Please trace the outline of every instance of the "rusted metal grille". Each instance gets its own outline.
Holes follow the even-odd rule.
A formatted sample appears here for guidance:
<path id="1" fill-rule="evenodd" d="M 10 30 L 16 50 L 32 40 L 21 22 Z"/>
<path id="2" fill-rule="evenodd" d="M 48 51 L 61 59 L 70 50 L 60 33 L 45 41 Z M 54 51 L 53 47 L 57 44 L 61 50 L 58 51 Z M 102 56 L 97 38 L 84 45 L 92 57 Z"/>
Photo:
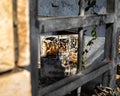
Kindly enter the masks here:
<path id="1" fill-rule="evenodd" d="M 117 18 L 115 7 L 110 4 L 113 2 L 116 4 L 117 0 L 106 0 L 107 4 L 106 10 L 107 12 L 103 14 L 96 14 L 86 15 L 85 10 L 85 0 L 81 0 L 80 5 L 81 15 L 79 16 L 64 16 L 48 17 L 44 17 L 38 16 L 37 11 L 38 11 L 36 7 L 35 7 L 37 4 L 37 0 L 33 1 L 31 0 L 30 4 L 31 6 L 31 59 L 31 65 L 32 71 L 31 69 L 32 88 L 33 96 L 61 96 L 65 95 L 74 90 L 81 87 L 83 85 L 101 75 L 103 75 L 103 82 L 101 82 L 105 85 L 106 84 L 112 87 L 115 85 L 111 83 L 116 79 L 111 75 L 115 75 L 115 69 L 114 71 L 115 65 L 114 67 L 116 60 L 115 61 L 116 55 L 116 38 L 116 32 L 117 28 L 116 24 L 116 16 Z M 104 38 L 105 45 L 104 46 L 104 50 L 103 57 L 100 61 L 95 64 L 97 65 L 91 64 L 85 70 L 81 70 L 82 66 L 82 56 L 84 49 L 83 42 L 84 44 L 84 30 L 86 27 L 93 26 L 97 26 L 99 25 L 106 25 L 106 30 Z M 72 31 L 72 35 L 67 34 L 57 34 L 53 35 L 54 32 L 58 32 L 63 33 L 67 30 L 71 30 L 72 29 L 77 29 L 76 31 Z M 47 81 L 51 81 L 53 81 L 48 84 L 49 86 L 42 88 L 39 89 L 39 83 L 41 84 L 42 79 L 44 82 L 42 83 L 49 83 Z M 59 9 L 56 4 L 55 10 Z M 78 92 L 78 96 L 80 96 L 80 89 Z M 53 79 L 57 77 L 61 77 L 58 79 Z M 47 80 L 46 82 L 45 82 L 46 78 L 47 76 Z M 107 84 L 106 81 L 110 81 Z M 50 84 L 54 82 L 57 82 L 53 84 Z M 37 73 L 39 73 L 39 69 L 40 69 L 40 74 Z M 36 13 L 33 12 L 36 11 Z M 69 33 L 69 31 L 66 32 Z M 112 13 L 111 11 L 112 8 Z M 38 63 L 39 60 L 39 64 Z"/>

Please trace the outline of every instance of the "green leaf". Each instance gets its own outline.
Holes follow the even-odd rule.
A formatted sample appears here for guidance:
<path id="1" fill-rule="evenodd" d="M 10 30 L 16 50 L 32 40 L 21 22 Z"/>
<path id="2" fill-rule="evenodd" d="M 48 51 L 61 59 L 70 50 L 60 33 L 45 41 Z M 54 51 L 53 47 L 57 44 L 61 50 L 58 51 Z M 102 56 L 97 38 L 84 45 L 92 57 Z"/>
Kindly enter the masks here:
<path id="1" fill-rule="evenodd" d="M 85 11 L 87 11 L 91 8 L 89 6 L 85 8 Z"/>
<path id="2" fill-rule="evenodd" d="M 82 61 L 81 59 L 83 65 L 84 63 L 85 65 L 85 59 L 82 55 Z"/>
<path id="3" fill-rule="evenodd" d="M 88 53 L 88 51 L 89 50 L 85 49 L 85 53 Z"/>
<path id="4" fill-rule="evenodd" d="M 88 5 L 85 9 L 85 11 L 89 11 L 88 10 L 96 5 L 96 0 L 91 0 L 93 1 L 89 0 L 88 3 Z"/>
<path id="5" fill-rule="evenodd" d="M 84 54 L 89 52 L 88 51 L 86 48 L 82 53 L 82 55 L 86 55 Z"/>
<path id="6" fill-rule="evenodd" d="M 92 36 L 95 37 L 97 36 L 96 28 L 94 28 L 91 33 Z"/>
<path id="7" fill-rule="evenodd" d="M 96 5 L 96 0 L 93 0 L 91 3 L 92 6 Z"/>
<path id="8" fill-rule="evenodd" d="M 93 41 L 94 40 L 90 40 L 87 44 L 87 46 L 89 46 L 93 44 L 94 44 Z"/>
<path id="9" fill-rule="evenodd" d="M 85 51 L 83 51 L 82 54 L 83 56 L 85 53 Z"/>
<path id="10" fill-rule="evenodd" d="M 82 65 L 82 70 L 85 70 L 86 69 L 85 65 Z"/>

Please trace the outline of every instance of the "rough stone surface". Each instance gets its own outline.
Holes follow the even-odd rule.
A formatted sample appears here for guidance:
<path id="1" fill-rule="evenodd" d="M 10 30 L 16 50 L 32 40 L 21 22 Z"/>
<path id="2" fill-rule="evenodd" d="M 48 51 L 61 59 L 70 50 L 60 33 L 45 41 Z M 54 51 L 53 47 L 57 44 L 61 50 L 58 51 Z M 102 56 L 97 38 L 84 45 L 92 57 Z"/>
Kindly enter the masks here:
<path id="1" fill-rule="evenodd" d="M 30 73 L 28 71 L 24 70 L 23 72 L 23 70 L 18 72 L 8 74 L 1 76 L 0 77 L 0 96 L 31 96 L 31 92 L 30 79 Z"/>
<path id="2" fill-rule="evenodd" d="M 18 42 L 19 50 L 19 54 L 18 59 L 19 57 L 18 62 L 18 66 L 27 66 L 29 64 L 30 58 L 29 60 L 30 55 L 29 46 L 30 45 L 29 42 L 29 12 L 28 7 L 29 9 L 28 4 L 29 6 L 29 0 L 18 0 L 17 3 L 18 8 L 17 13 L 18 18 L 17 16 L 18 22 L 18 40 L 19 38 Z"/>
<path id="3" fill-rule="evenodd" d="M 7 71 L 13 68 L 14 68 L 14 46 L 13 42 L 14 44 L 13 29 L 13 12 L 12 8 L 13 8 L 12 4 L 12 0 L 8 0 L 6 3 L 6 0 L 0 0 L 0 73 L 3 72 Z"/>

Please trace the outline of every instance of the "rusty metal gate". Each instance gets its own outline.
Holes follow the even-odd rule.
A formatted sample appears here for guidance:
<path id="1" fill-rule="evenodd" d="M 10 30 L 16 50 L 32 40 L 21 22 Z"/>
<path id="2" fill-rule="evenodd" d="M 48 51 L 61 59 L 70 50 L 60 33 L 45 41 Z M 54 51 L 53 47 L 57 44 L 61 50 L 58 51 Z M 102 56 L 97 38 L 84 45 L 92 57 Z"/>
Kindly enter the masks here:
<path id="1" fill-rule="evenodd" d="M 80 96 L 80 92 L 81 86 L 94 79 L 97 77 L 102 75 L 103 79 L 102 80 L 102 84 L 106 86 L 109 86 L 113 88 L 115 87 L 115 81 L 116 67 L 119 60 L 118 55 L 119 55 L 117 51 L 118 45 L 117 40 L 118 42 L 119 32 L 119 15 L 120 11 L 119 13 L 120 0 L 105 0 L 106 2 L 106 12 L 98 13 L 97 15 L 94 11 L 92 14 L 87 15 L 84 11 L 88 9 L 84 6 L 86 6 L 86 1 L 88 0 L 69 0 L 74 2 L 76 5 L 75 9 L 72 10 L 72 11 L 69 11 L 70 8 L 66 9 L 62 9 L 61 8 L 65 6 L 64 0 L 50 0 L 52 1 L 46 0 L 30 0 L 30 41 L 31 47 L 30 45 L 31 55 L 31 76 L 32 92 L 32 96 L 63 96 L 76 89 L 78 90 L 78 96 Z M 39 85 L 41 76 L 39 76 L 41 71 L 40 71 L 43 67 L 43 66 L 40 61 L 45 61 L 41 57 L 42 52 L 41 51 L 42 44 L 41 44 L 42 36 L 46 34 L 50 34 L 51 35 L 56 34 L 57 31 L 57 35 L 66 33 L 67 35 L 72 33 L 73 34 L 77 34 L 78 45 L 77 54 L 77 73 L 71 76 L 69 76 L 58 81 L 43 88 L 39 88 Z M 102 54 L 100 54 L 99 53 L 97 49 L 96 50 L 96 54 L 98 55 L 92 55 L 88 61 L 86 62 L 91 62 L 93 59 L 94 63 L 93 61 L 89 66 L 88 64 L 86 69 L 82 70 L 82 56 L 84 51 L 88 51 L 89 50 L 84 50 L 85 36 L 84 38 L 85 29 L 86 27 L 93 26 L 102 26 L 100 25 L 105 25 L 105 31 L 107 32 L 103 32 L 104 36 L 104 38 L 97 40 L 104 40 L 100 42 L 105 42 L 103 48 L 102 46 L 103 51 L 103 54 L 101 50 L 100 50 Z M 48 14 L 51 16 L 45 16 L 49 13 L 43 13 L 45 12 L 43 10 L 46 5 L 49 8 L 45 10 L 47 10 L 52 11 Z M 62 16 L 56 16 L 59 12 L 63 12 L 63 10 L 68 10 L 68 13 L 67 12 Z M 51 6 L 55 8 L 53 12 L 51 9 L 49 10 L 50 7 L 47 5 L 50 1 Z M 98 49 L 100 46 L 101 48 L 102 44 L 103 43 L 99 43 Z M 59 8 L 61 9 L 58 13 L 54 12 L 57 12 Z M 80 2 L 77 6 L 77 2 L 79 1 Z M 74 6 L 71 3 L 70 7 Z M 75 10 L 74 14 L 71 12 Z M 95 0 L 99 2 L 101 0 Z M 79 16 L 77 13 L 79 10 Z M 96 46 L 93 50 L 94 52 L 95 48 L 97 48 Z M 102 58 L 98 58 L 101 56 L 102 55 Z M 56 14 L 52 16 L 53 13 Z M 103 37 L 100 34 L 99 36 Z M 75 16 L 73 15 L 75 14 L 77 15 Z M 58 62 L 53 60 L 54 62 Z M 87 29 L 91 30 L 90 28 Z M 61 5 L 58 4 L 63 4 Z"/>

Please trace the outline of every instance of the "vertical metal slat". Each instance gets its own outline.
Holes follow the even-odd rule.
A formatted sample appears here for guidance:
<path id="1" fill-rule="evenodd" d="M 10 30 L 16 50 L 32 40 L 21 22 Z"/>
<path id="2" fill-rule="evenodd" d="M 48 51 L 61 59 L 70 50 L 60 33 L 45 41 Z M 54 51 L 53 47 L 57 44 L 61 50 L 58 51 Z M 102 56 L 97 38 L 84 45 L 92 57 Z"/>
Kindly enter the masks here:
<path id="1" fill-rule="evenodd" d="M 35 25 L 36 21 L 37 17 L 36 19 L 37 13 L 37 9 L 36 4 L 37 6 L 37 0 L 30 0 L 29 4 L 30 6 L 29 10 L 30 8 L 30 61 L 31 59 L 30 63 L 31 71 L 30 69 L 31 73 L 31 78 L 32 92 L 32 96 L 37 96 L 38 94 L 38 33 L 37 35 L 38 30 Z"/>

